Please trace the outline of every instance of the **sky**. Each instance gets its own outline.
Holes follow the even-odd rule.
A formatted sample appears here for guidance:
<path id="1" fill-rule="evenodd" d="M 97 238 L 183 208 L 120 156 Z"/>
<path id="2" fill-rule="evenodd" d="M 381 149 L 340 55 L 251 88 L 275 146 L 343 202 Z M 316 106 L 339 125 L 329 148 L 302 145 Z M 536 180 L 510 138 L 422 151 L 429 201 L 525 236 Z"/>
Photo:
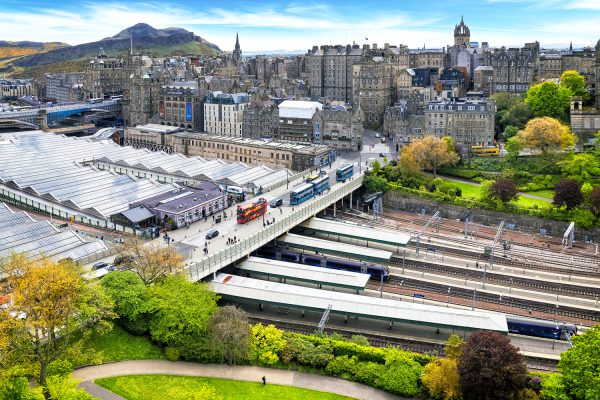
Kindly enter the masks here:
<path id="1" fill-rule="evenodd" d="M 600 37 L 600 0 L 391 0 L 350 0 L 342 1 L 320 0 L 262 0 L 258 1 L 238 0 L 207 1 L 203 0 L 180 0 L 176 2 L 148 0 L 113 1 L 31 0 L 27 1 L 0 0 L 0 40 L 20 41 L 25 40 L 45 42 L 58 41 L 74 45 L 94 41 L 117 34 L 121 30 L 143 21 L 156 28 L 179 27 L 187 29 L 226 50 L 232 50 L 235 43 L 235 33 L 239 32 L 242 52 L 272 52 L 287 50 L 305 51 L 315 45 L 355 43 L 360 44 L 405 44 L 412 48 L 418 47 L 439 48 L 453 43 L 453 30 L 463 14 L 465 22 L 470 28 L 472 41 L 487 41 L 492 46 L 516 46 L 537 40 L 546 48 L 566 48 L 571 41 L 575 47 L 594 46 Z"/>

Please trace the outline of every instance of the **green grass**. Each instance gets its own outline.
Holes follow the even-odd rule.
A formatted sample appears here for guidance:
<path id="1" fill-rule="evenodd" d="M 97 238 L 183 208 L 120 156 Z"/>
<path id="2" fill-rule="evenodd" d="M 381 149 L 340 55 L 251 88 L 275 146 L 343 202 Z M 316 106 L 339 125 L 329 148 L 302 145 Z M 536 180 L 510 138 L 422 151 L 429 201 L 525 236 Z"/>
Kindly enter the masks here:
<path id="1" fill-rule="evenodd" d="M 458 186 L 462 192 L 462 196 L 460 197 L 467 198 L 472 197 L 479 200 L 481 193 L 480 186 L 477 184 L 472 184 L 464 182 L 449 180 L 444 179 L 445 182 Z M 544 208 L 549 206 L 551 202 L 551 196 L 546 200 L 529 198 L 524 196 L 519 196 L 518 200 L 512 203 L 525 208 L 532 208 L 535 204 L 539 208 Z M 553 196 L 553 191 L 541 191 L 537 192 L 531 192 L 539 196 L 547 197 L 537 193 L 544 192 L 550 192 Z"/>
<path id="2" fill-rule="evenodd" d="M 554 192 L 553 190 L 539 190 L 537 191 L 530 191 L 526 192 L 526 193 L 546 198 L 551 200 L 552 198 L 553 200 Z"/>
<path id="3" fill-rule="evenodd" d="M 99 379 L 95 380 L 97 384 L 129 400 L 189 400 L 190 394 L 201 389 L 205 385 L 211 386 L 225 400 L 277 400 L 281 399 L 290 400 L 347 400 L 351 398 L 334 394 L 287 386 L 249 382 L 212 378 L 158 375 L 133 375 Z"/>
<path id="4" fill-rule="evenodd" d="M 128 360 L 164 359 L 163 351 L 153 343 L 148 337 L 131 335 L 116 323 L 113 329 L 108 333 L 104 335 L 92 334 L 86 341 L 85 346 L 102 354 L 102 362 L 104 363 L 113 361 Z"/>

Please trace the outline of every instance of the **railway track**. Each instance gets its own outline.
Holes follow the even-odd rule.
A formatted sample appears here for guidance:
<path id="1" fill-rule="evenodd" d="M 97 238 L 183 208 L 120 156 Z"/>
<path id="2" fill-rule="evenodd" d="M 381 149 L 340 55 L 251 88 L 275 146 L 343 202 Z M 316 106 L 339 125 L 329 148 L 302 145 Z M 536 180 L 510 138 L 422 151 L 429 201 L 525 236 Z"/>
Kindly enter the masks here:
<path id="1" fill-rule="evenodd" d="M 334 327 L 326 327 L 324 331 L 329 334 L 336 333 L 341 335 L 349 339 L 355 335 L 361 335 L 367 338 L 370 344 L 375 347 L 383 347 L 396 346 L 408 351 L 444 356 L 444 343 L 440 341 L 432 341 L 427 339 L 413 338 L 406 338 L 399 336 L 386 335 L 369 332 L 365 332 L 359 329 L 341 328 L 337 326 Z M 280 320 L 262 317 L 253 314 L 248 316 L 251 323 L 266 323 L 275 325 L 279 329 L 308 335 L 315 334 L 316 328 L 314 324 L 285 320 Z M 525 356 L 527 367 L 532 370 L 549 371 L 556 371 L 557 367 L 557 361 L 551 359 L 529 356 Z"/>

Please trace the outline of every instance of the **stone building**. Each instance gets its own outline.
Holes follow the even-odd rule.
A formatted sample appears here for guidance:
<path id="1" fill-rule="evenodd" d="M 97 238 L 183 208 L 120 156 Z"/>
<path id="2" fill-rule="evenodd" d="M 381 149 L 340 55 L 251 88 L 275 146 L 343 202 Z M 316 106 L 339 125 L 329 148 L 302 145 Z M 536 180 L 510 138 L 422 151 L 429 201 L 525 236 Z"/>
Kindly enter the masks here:
<path id="1" fill-rule="evenodd" d="M 190 156 L 199 156 L 206 159 L 213 159 L 217 158 L 231 162 L 242 162 L 249 165 L 262 165 L 274 168 L 286 168 L 297 171 L 301 171 L 315 166 L 327 164 L 335 159 L 336 155 L 335 151 L 325 146 L 311 144 L 311 145 L 260 140 L 185 132 L 178 132 L 168 137 L 175 152 L 181 153 Z"/>
<path id="2" fill-rule="evenodd" d="M 260 139 L 278 139 L 279 116 L 277 104 L 270 100 L 263 101 L 258 98 L 253 98 L 243 112 L 242 135 L 245 138 Z"/>
<path id="3" fill-rule="evenodd" d="M 473 98 L 472 97 L 459 99 L 442 99 L 430 102 L 427 106 L 424 112 L 425 118 L 424 132 L 438 137 L 449 136 L 457 143 L 465 144 L 467 146 L 478 145 L 488 146 L 494 144 L 494 134 L 496 105 L 494 100 L 483 98 Z"/>
<path id="4" fill-rule="evenodd" d="M 367 45 L 362 48 L 358 45 L 315 46 L 307 54 L 310 73 L 309 77 L 310 95 L 313 100 L 317 100 L 321 98 L 343 101 L 349 104 L 353 104 L 352 76 L 353 72 L 353 65 L 362 62 L 364 53 L 369 50 Z"/>
<path id="5" fill-rule="evenodd" d="M 544 52 L 540 54 L 539 63 L 539 70 L 538 75 L 540 80 L 559 79 L 563 71 L 562 66 L 562 55 L 557 52 Z"/>
<path id="6" fill-rule="evenodd" d="M 203 98 L 199 95 L 198 81 L 191 81 L 187 82 L 174 82 L 168 85 L 163 85 L 160 90 L 159 97 L 159 123 L 163 125 L 179 127 L 183 130 L 194 131 L 199 131 L 203 129 Z"/>
<path id="7" fill-rule="evenodd" d="M 279 106 L 279 121 L 278 134 L 279 140 L 301 143 L 315 143 L 317 144 L 321 142 L 322 122 L 317 112 L 323 109 L 323 104 L 311 101 L 295 101 L 285 100 Z"/>
<path id="8" fill-rule="evenodd" d="M 491 96 L 494 92 L 494 72 L 493 67 L 489 66 L 480 66 L 475 69 L 473 79 L 473 87 L 474 91 L 483 93 L 485 97 Z"/>
<path id="9" fill-rule="evenodd" d="M 126 126 L 144 125 L 149 123 L 158 117 L 159 109 L 159 100 L 161 87 L 170 81 L 162 64 L 154 60 L 151 56 L 138 54 L 134 54 L 129 57 L 125 63 L 124 70 L 125 77 L 123 80 L 123 99 L 122 103 L 123 111 L 123 116 Z"/>
<path id="10" fill-rule="evenodd" d="M 595 110 L 592 108 L 583 108 L 583 99 L 576 97 L 572 98 L 571 103 L 570 115 L 571 123 L 571 128 L 574 133 L 578 135 L 581 143 L 588 143 L 592 141 L 595 135 L 600 129 L 600 40 L 598 40 L 595 49 L 595 103 Z"/>
<path id="11" fill-rule="evenodd" d="M 228 136 L 241 137 L 242 133 L 243 113 L 248 104 L 249 96 L 245 93 L 228 94 L 220 92 L 211 92 L 204 98 L 204 131 L 208 133 Z"/>
<path id="12" fill-rule="evenodd" d="M 446 51 L 442 48 L 435 48 L 429 49 L 425 48 L 419 49 L 410 49 L 409 60 L 409 67 L 414 69 L 415 68 L 435 68 L 440 70 L 446 66 Z"/>
<path id="13" fill-rule="evenodd" d="M 86 68 L 85 75 L 85 79 L 83 85 L 83 91 L 86 99 L 95 98 L 103 98 L 115 95 L 123 95 L 124 65 L 123 59 L 119 58 L 107 57 L 103 49 L 100 48 L 98 55 L 90 60 Z"/>
<path id="14" fill-rule="evenodd" d="M 360 151 L 362 148 L 362 138 L 364 131 L 362 120 L 362 115 L 361 110 L 351 111 L 342 106 L 336 106 L 325 108 L 319 112 L 322 122 L 323 128 L 320 144 L 326 145 L 339 151 Z"/>
<path id="15" fill-rule="evenodd" d="M 55 74 L 45 74 L 46 90 L 45 99 L 52 99 L 57 102 L 61 103 L 74 102 L 84 100 L 83 88 L 83 84 L 85 77 L 85 73 L 59 73 Z"/>
<path id="16" fill-rule="evenodd" d="M 146 148 L 155 151 L 163 151 L 169 153 L 173 153 L 172 141 L 169 136 L 181 130 L 176 126 L 169 126 L 154 124 L 147 124 L 133 127 L 127 127 L 124 132 L 124 142 L 126 146 L 131 146 L 135 148 Z"/>
<path id="17" fill-rule="evenodd" d="M 237 33 L 236 34 L 236 41 L 234 49 L 232 55 L 232 60 L 235 66 L 240 65 L 240 64 L 242 60 L 242 53 L 239 41 L 239 37 Z"/>
<path id="18" fill-rule="evenodd" d="M 493 67 L 495 75 L 494 84 L 494 92 L 526 93 L 537 75 L 539 62 L 539 42 L 526 44 L 523 48 L 511 48 L 507 49 L 504 47 L 494 50 L 491 54 L 491 66 Z"/>
<path id="19" fill-rule="evenodd" d="M 400 146 L 408 144 L 415 140 L 423 137 L 423 129 L 424 115 L 416 113 L 413 107 L 411 107 L 409 102 L 405 100 L 400 100 L 393 106 L 386 108 L 384 116 L 383 132 L 387 138 L 396 143 L 396 151 L 400 151 Z"/>
<path id="20" fill-rule="evenodd" d="M 464 22 L 464 18 L 465 17 L 461 16 L 461 20 L 459 24 L 455 25 L 454 34 L 454 46 L 465 46 L 465 47 L 470 45 L 470 30 L 468 26 Z"/>
<path id="21" fill-rule="evenodd" d="M 561 73 L 568 70 L 574 70 L 583 75 L 589 88 L 595 86 L 595 80 L 597 75 L 595 70 L 597 53 L 592 47 L 587 47 L 581 50 L 570 50 L 567 54 L 563 54 L 561 60 Z"/>
<path id="22" fill-rule="evenodd" d="M 396 94 L 396 77 L 398 70 L 398 66 L 391 63 L 385 62 L 384 57 L 374 57 L 370 60 L 366 60 L 353 66 L 353 97 L 359 100 L 357 104 L 362 110 L 364 114 L 364 122 L 365 126 L 375 128 L 382 124 L 385 108 L 392 105 L 395 100 Z"/>
<path id="23" fill-rule="evenodd" d="M 31 80 L 10 80 L 0 79 L 0 87 L 1 95 L 0 100 L 13 100 L 24 96 L 33 95 L 33 86 Z"/>

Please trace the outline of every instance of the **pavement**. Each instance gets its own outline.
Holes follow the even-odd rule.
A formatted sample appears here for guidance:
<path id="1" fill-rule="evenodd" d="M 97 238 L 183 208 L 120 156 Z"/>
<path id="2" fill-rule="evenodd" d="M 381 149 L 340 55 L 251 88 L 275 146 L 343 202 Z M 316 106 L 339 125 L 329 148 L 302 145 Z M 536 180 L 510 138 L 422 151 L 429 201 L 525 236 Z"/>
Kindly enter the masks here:
<path id="1" fill-rule="evenodd" d="M 338 394 L 362 400 L 393 400 L 402 398 L 394 395 L 365 385 L 336 378 L 287 370 L 248 366 L 231 366 L 216 364 L 202 364 L 186 362 L 172 362 L 164 360 L 141 360 L 137 361 L 125 361 L 82 368 L 73 372 L 73 377 L 81 381 L 79 386 L 98 398 L 104 400 L 122 400 L 123 398 L 107 391 L 94 383 L 93 380 L 102 378 L 127 375 L 138 375 L 143 374 L 152 375 L 159 374 L 163 375 L 196 376 L 231 379 L 261 383 L 262 376 L 266 378 L 267 384 L 278 384 L 316 390 Z"/>

